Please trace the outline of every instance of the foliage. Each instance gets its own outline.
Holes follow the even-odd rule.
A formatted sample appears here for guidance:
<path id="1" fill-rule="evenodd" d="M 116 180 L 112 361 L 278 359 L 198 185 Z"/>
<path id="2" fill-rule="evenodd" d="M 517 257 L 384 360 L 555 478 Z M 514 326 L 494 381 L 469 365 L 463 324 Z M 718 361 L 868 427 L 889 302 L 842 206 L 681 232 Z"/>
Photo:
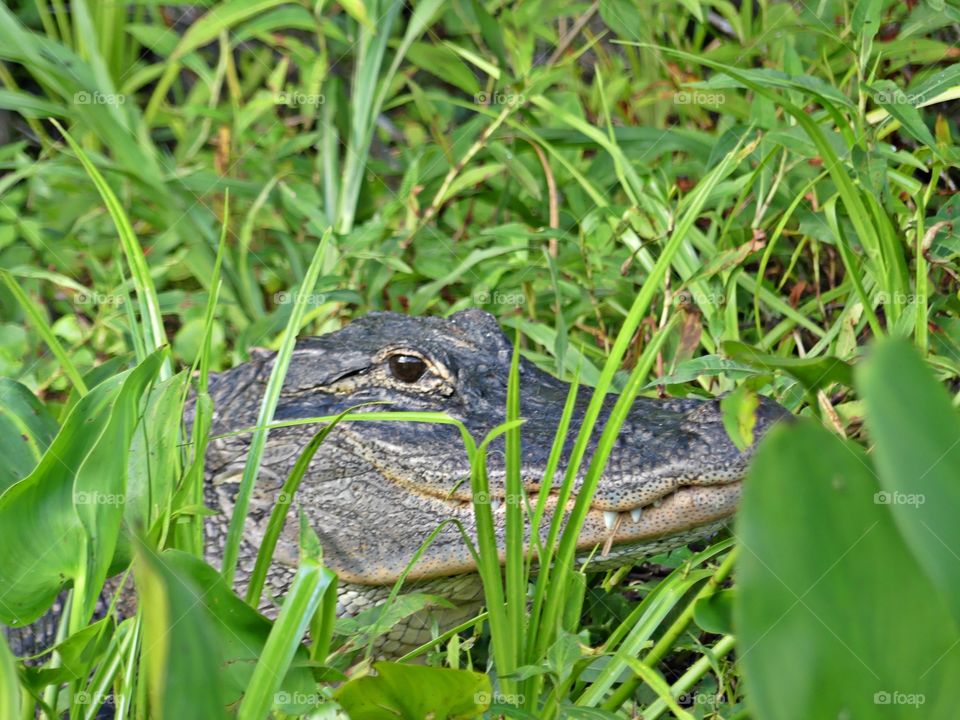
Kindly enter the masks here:
<path id="1" fill-rule="evenodd" d="M 399 716 L 618 717 L 838 717 L 951 717 L 958 631 L 956 496 L 960 344 L 956 212 L 960 8 L 946 1 L 834 0 L 809 5 L 778 2 L 540 3 L 232 0 L 197 5 L 40 0 L 0 5 L 0 299 L 0 443 L 7 461 L 0 475 L 0 616 L 7 625 L 35 618 L 68 589 L 58 648 L 29 665 L 14 660 L 0 639 L 0 714 L 93 717 L 105 701 L 121 717 L 335 713 L 377 695 Z M 594 429 L 600 395 L 616 389 L 621 413 L 638 393 L 726 397 L 730 434 L 746 445 L 757 394 L 772 395 L 802 418 L 772 434 L 759 452 L 732 542 L 656 558 L 669 572 L 659 583 L 625 572 L 590 581 L 572 566 L 574 535 L 605 453 L 590 465 L 568 529 L 554 528 L 538 575 L 513 545 L 502 574 L 486 534 L 477 539 L 489 610 L 463 636 L 447 633 L 414 654 L 431 667 L 398 666 L 374 675 L 356 651 L 428 599 L 406 596 L 381 618 L 333 625 L 334 583 L 306 527 L 296 591 L 274 625 L 230 593 L 202 560 L 202 458 L 211 419 L 206 373 L 234 366 L 256 345 L 287 352 L 298 333 L 320 334 L 372 309 L 441 315 L 475 305 L 486 309 L 520 339 L 519 353 L 595 397 L 584 428 L 568 428 L 579 454 L 592 432 L 608 450 L 619 422 Z M 132 568 L 141 609 L 124 621 L 90 621 L 106 576 Z M 477 491 L 485 484 L 484 438 L 465 438 Z M 190 434 L 180 425 L 190 369 L 200 370 Z M 173 684 L 208 688 L 207 705 L 184 703 Z M 500 428 L 516 461 L 517 404 Z M 255 441 L 243 478 L 248 494 L 260 465 Z M 236 514 L 225 575 L 231 575 L 243 511 Z M 399 698 L 396 685 L 415 682 L 437 690 Z M 517 505 L 509 520 L 514 539 L 525 521 Z M 268 541 L 257 561 L 261 572 L 273 551 Z M 278 362 L 273 400 L 286 368 Z M 490 507 L 476 507 L 481 530 Z"/>

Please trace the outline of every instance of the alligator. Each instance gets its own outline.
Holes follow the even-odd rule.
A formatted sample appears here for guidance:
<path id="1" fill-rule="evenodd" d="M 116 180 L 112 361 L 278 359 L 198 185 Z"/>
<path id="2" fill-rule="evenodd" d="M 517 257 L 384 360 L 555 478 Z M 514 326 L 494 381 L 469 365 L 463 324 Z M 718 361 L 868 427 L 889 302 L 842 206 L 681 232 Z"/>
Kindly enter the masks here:
<path id="1" fill-rule="evenodd" d="M 406 572 L 404 589 L 442 597 L 448 602 L 424 609 L 395 626 L 378 644 L 378 653 L 392 657 L 429 639 L 434 627 L 451 628 L 477 613 L 484 592 L 474 560 L 454 520 L 473 538 L 476 531 L 468 458 L 459 429 L 451 424 L 370 420 L 340 422 L 324 439 L 309 466 L 295 498 L 321 541 L 324 563 L 338 574 L 338 616 L 352 616 L 386 599 L 397 580 Z M 375 311 L 327 335 L 300 340 L 294 349 L 274 415 L 275 423 L 338 415 L 343 412 L 438 411 L 461 422 L 478 441 L 505 420 L 513 346 L 491 314 L 472 308 L 441 319 Z M 594 569 L 621 566 L 716 533 L 735 511 L 751 449 L 739 451 L 725 432 L 718 400 L 637 398 L 627 415 L 601 477 L 579 537 L 578 550 Z M 244 430 L 255 426 L 276 355 L 255 349 L 249 362 L 210 377 L 209 390 L 215 408 L 206 459 L 205 502 L 215 513 L 206 520 L 207 559 L 218 568 L 252 435 Z M 553 480 L 543 477 L 570 386 L 520 357 L 521 481 L 531 506 L 547 491 L 543 534 L 557 509 L 556 494 L 590 397 L 586 388 L 578 391 L 569 432 Z M 306 421 L 271 429 L 246 518 L 236 576 L 238 591 L 246 588 L 270 515 L 291 469 L 319 426 Z M 290 512 L 277 546 L 260 610 L 272 616 L 295 574 L 299 553 L 297 512 Z M 487 459 L 489 494 L 499 551 L 503 554 L 506 509 L 503 437 L 490 443 Z M 56 622 L 54 613 L 18 634 L 13 646 L 18 655 L 47 646 Z M 756 437 L 790 414 L 773 400 L 763 397 L 756 411 Z M 598 440 L 593 436 L 575 479 L 574 495 L 580 486 Z M 604 402 L 596 428 L 602 428 L 617 398 L 611 394 Z M 413 562 L 428 536 L 441 525 L 440 532 Z M 187 405 L 187 425 L 192 422 L 194 400 Z"/>
<path id="2" fill-rule="evenodd" d="M 405 589 L 443 596 L 455 606 L 423 612 L 395 628 L 382 644 L 384 654 L 394 654 L 429 639 L 431 626 L 450 627 L 474 614 L 482 601 L 482 588 L 472 554 L 452 518 L 472 537 L 476 532 L 468 458 L 457 426 L 392 420 L 339 423 L 321 444 L 295 497 L 320 539 L 326 564 L 339 575 L 338 614 L 352 615 L 386 598 L 400 575 L 407 571 Z M 505 420 L 512 345 L 491 314 L 471 308 L 441 319 L 375 311 L 327 335 L 300 340 L 295 347 L 274 417 L 277 423 L 338 414 L 352 408 L 361 412 L 392 410 L 441 412 L 463 423 L 477 441 Z M 642 558 L 714 534 L 735 511 L 751 450 L 740 452 L 725 432 L 718 400 L 636 398 L 623 424 L 595 493 L 577 547 L 585 555 L 601 547 L 592 568 L 631 564 Z M 209 385 L 215 411 L 207 459 L 206 502 L 221 513 L 206 524 L 208 544 L 214 564 L 220 558 L 251 437 L 231 432 L 254 426 L 275 355 L 260 351 L 249 362 L 214 377 Z M 541 492 L 549 492 L 543 534 L 557 508 L 555 496 L 572 450 L 575 432 L 569 433 L 553 483 L 543 475 L 570 386 L 520 358 L 521 483 L 532 506 Z M 242 587 L 251 570 L 272 508 L 294 463 L 318 427 L 299 423 L 271 430 L 246 521 L 237 577 Z M 491 443 L 486 461 L 498 549 L 503 553 L 506 505 L 503 437 Z M 274 597 L 281 597 L 295 570 L 298 552 L 296 513 L 290 512 L 268 582 Z M 756 411 L 756 437 L 789 413 L 773 401 L 763 397 Z M 578 392 L 571 426 L 577 430 L 586 410 L 590 392 Z M 576 493 L 597 443 L 593 437 L 574 484 Z M 617 398 L 606 398 L 597 426 L 601 429 Z M 443 524 L 439 534 L 413 563 L 427 536 Z"/>

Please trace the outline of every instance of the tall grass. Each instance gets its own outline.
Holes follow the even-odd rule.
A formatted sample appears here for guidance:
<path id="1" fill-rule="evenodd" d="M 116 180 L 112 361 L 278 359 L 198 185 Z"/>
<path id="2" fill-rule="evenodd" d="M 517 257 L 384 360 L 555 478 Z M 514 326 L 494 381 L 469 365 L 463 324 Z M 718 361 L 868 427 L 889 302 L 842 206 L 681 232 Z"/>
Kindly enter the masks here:
<path id="1" fill-rule="evenodd" d="M 55 650 L 30 671 L 0 643 L 0 714 L 92 717 L 111 694 L 117 717 L 305 714 L 374 698 L 406 717 L 434 713 L 520 717 L 743 717 L 835 716 L 843 710 L 948 718 L 956 699 L 940 680 L 954 670 L 955 580 L 951 566 L 956 380 L 960 374 L 956 205 L 957 8 L 950 2 L 699 3 L 506 4 L 373 1 L 318 5 L 259 0 L 228 0 L 194 14 L 182 5 L 41 1 L 0 6 L 0 101 L 12 135 L 0 149 L 0 373 L 5 379 L 0 443 L 10 460 L 0 490 L 5 554 L 0 611 L 6 624 L 40 612 L 67 578 L 72 585 Z M 255 615 L 277 530 L 291 507 L 277 505 L 244 602 L 230 591 L 245 512 L 294 340 L 375 309 L 441 315 L 474 305 L 492 311 L 517 344 L 504 422 L 486 439 L 463 435 L 475 497 L 487 493 L 485 450 L 494 437 L 506 437 L 507 496 L 521 496 L 518 356 L 573 382 L 544 478 L 565 507 L 578 472 L 585 477 L 566 525 L 525 504 L 507 505 L 506 563 L 498 562 L 490 504 L 477 503 L 475 550 L 487 600 L 484 614 L 407 655 L 434 667 L 370 672 L 376 637 L 427 601 L 393 588 L 388 611 L 347 624 L 334 621 L 336 586 L 307 527 L 295 589 L 274 625 Z M 656 584 L 626 571 L 590 579 L 575 566 L 576 537 L 625 413 L 637 394 L 713 396 L 736 390 L 727 408 L 756 393 L 772 395 L 807 422 L 772 439 L 750 481 L 735 540 L 655 559 L 667 576 Z M 222 577 L 203 563 L 203 458 L 213 413 L 206 376 L 243 361 L 256 345 L 279 350 L 231 523 Z M 131 618 L 90 622 L 106 574 L 132 568 L 140 605 Z M 326 419 L 287 483 L 299 484 L 312 452 L 339 421 L 453 422 L 441 415 L 389 414 L 365 411 Z M 136 502 L 90 507 L 76 502 L 80 492 L 132 495 Z M 191 384 L 195 411 L 191 434 L 176 435 Z M 415 679 L 435 689 L 403 699 L 395 691 L 424 669 Z M 873 503 L 873 492 L 924 498 L 924 503 Z M 590 395 L 583 424 L 572 427 L 573 400 Z M 565 476 L 554 478 L 566 437 L 574 448 Z M 465 701 L 457 710 L 439 703 L 440 687 Z M 615 409 L 600 427 L 600 403 L 613 394 Z M 783 678 L 810 676 L 811 686 L 784 686 Z M 590 437 L 599 443 L 590 464 L 581 468 Z M 921 596 L 928 610 L 896 613 Z M 842 688 L 817 668 L 851 678 Z M 873 625 L 857 608 L 877 606 Z M 811 467 L 782 467 L 780 456 Z"/>

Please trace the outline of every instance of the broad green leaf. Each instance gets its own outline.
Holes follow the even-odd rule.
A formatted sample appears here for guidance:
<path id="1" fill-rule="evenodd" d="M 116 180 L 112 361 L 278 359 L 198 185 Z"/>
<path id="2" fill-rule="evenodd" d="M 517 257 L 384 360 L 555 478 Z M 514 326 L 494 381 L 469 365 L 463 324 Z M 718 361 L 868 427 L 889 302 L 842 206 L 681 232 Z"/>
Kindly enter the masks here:
<path id="1" fill-rule="evenodd" d="M 915 82 L 909 85 L 908 95 L 915 98 L 917 106 L 925 106 L 939 96 L 960 86 L 960 64 L 951 64 L 942 67 L 932 74 L 921 77 L 917 77 Z"/>
<path id="2" fill-rule="evenodd" d="M 63 668 L 68 672 L 70 679 L 81 678 L 88 674 L 92 664 L 103 655 L 107 648 L 110 640 L 114 634 L 114 621 L 112 617 L 106 617 L 83 628 L 56 645 L 56 650 Z"/>
<path id="3" fill-rule="evenodd" d="M 760 447 L 746 482 L 737 531 L 740 547 L 734 615 L 740 662 L 751 691 L 747 696 L 752 716 L 766 720 L 801 718 L 952 718 L 960 701 L 960 689 L 953 680 L 960 672 L 960 633 L 945 598 L 913 557 L 894 521 L 890 507 L 876 501 L 879 488 L 868 456 L 858 447 L 805 419 L 793 424 L 773 428 Z"/>
<path id="4" fill-rule="evenodd" d="M 397 596 L 391 603 L 381 603 L 366 609 L 355 616 L 336 619 L 336 633 L 352 638 L 357 644 L 366 644 L 371 640 L 387 633 L 400 622 L 414 614 L 427 608 L 455 607 L 450 601 L 440 596 L 423 593 L 407 593 Z"/>
<path id="5" fill-rule="evenodd" d="M 180 427 L 183 415 L 183 403 L 184 385 L 188 380 L 186 373 L 181 373 L 157 385 L 145 405 L 141 421 L 141 430 L 135 434 L 131 444 L 124 519 L 129 527 L 151 529 L 169 508 L 169 502 L 178 479 L 180 445 Z M 128 553 L 127 557 L 132 560 L 132 553 Z"/>
<path id="6" fill-rule="evenodd" d="M 465 189 L 480 185 L 484 183 L 489 179 L 503 173 L 505 165 L 501 163 L 487 163 L 489 164 L 478 165 L 467 169 L 460 173 L 447 189 L 441 198 L 441 202 L 445 202 Z"/>
<path id="7" fill-rule="evenodd" d="M 723 589 L 699 600 L 694 607 L 694 619 L 697 625 L 706 632 L 717 634 L 729 634 L 733 632 L 733 622 L 732 617 L 734 600 L 737 593 L 732 589 Z"/>
<path id="8" fill-rule="evenodd" d="M 509 246 L 504 247 L 493 246 L 483 249 L 477 249 L 471 252 L 457 265 L 442 277 L 432 282 L 420 286 L 411 300 L 410 307 L 412 313 L 423 312 L 431 303 L 436 301 L 437 293 L 444 287 L 455 282 L 475 266 L 488 259 L 518 252 L 517 248 Z"/>
<path id="9" fill-rule="evenodd" d="M 933 135 L 924 122 L 915 102 L 894 82 L 890 80 L 879 80 L 867 87 L 873 100 L 899 122 L 905 131 L 915 139 L 923 143 L 935 154 L 940 156 L 940 150 Z"/>
<path id="10" fill-rule="evenodd" d="M 882 0 L 857 0 L 850 20 L 853 30 L 863 36 L 874 37 L 880 28 L 880 20 L 883 4 Z"/>
<path id="11" fill-rule="evenodd" d="M 291 6 L 287 5 L 275 9 L 260 13 L 242 25 L 236 28 L 233 36 L 238 43 L 254 39 L 260 39 L 269 38 L 269 34 L 276 31 L 283 31 L 288 32 L 292 30 L 315 31 L 318 26 L 318 21 L 305 6 Z M 337 30 L 328 25 L 325 29 L 332 34 Z"/>
<path id="12" fill-rule="evenodd" d="M 43 405 L 24 385 L 7 378 L 0 378 L 0 456 L 4 461 L 0 468 L 0 495 L 11 485 L 25 477 L 34 469 L 56 434 L 59 426 Z"/>
<path id="13" fill-rule="evenodd" d="M 738 449 L 742 451 L 751 446 L 754 440 L 753 430 L 756 423 L 756 410 L 759 405 L 759 400 L 755 391 L 751 390 L 746 384 L 742 384 L 733 391 L 721 399 L 720 404 L 723 424 L 729 436 Z"/>
<path id="14" fill-rule="evenodd" d="M 204 702 L 200 711 L 187 710 L 187 717 L 203 717 L 202 708 L 209 709 L 217 718 L 244 698 L 271 630 L 271 623 L 233 593 L 215 569 L 187 553 L 169 549 L 158 555 L 143 546 L 138 554 L 137 579 L 145 622 L 145 644 L 152 699 L 166 709 L 179 707 L 180 700 L 172 696 L 191 692 L 188 687 L 202 694 L 208 687 L 221 703 L 215 707 Z M 305 665 L 307 658 L 306 648 L 296 650 L 296 666 L 288 672 L 279 673 L 280 689 L 292 697 L 307 696 L 316 690 L 312 675 Z M 192 653 L 194 657 L 181 658 Z"/>
<path id="15" fill-rule="evenodd" d="M 352 720 L 380 720 L 391 717 L 418 720 L 429 717 L 437 720 L 479 717 L 489 706 L 493 695 L 488 676 L 473 671 L 417 666 L 386 662 L 379 662 L 374 665 L 377 675 L 358 678 L 344 685 L 336 694 L 336 699 L 349 714 Z"/>
<path id="16" fill-rule="evenodd" d="M 881 489 L 876 500 L 887 505 L 909 548 L 943 595 L 947 597 L 956 622 L 960 627 L 960 561 L 956 555 L 960 546 L 960 525 L 957 521 L 957 512 L 960 507 L 960 416 L 943 387 L 939 384 L 914 348 L 903 339 L 876 344 L 866 361 L 857 367 L 856 385 L 865 402 L 867 427 L 873 444 L 873 452 Z"/>
<path id="17" fill-rule="evenodd" d="M 138 550 L 135 570 L 138 598 L 143 614 L 143 647 L 142 656 L 150 695 L 151 715 L 185 720 L 207 718 L 227 718 L 225 683 L 221 674 L 223 659 L 213 623 L 204 606 L 204 593 L 198 585 L 169 566 L 163 556 L 144 545 Z"/>
<path id="18" fill-rule="evenodd" d="M 794 377 L 810 392 L 815 392 L 834 383 L 839 383 L 852 388 L 853 381 L 853 369 L 850 364 L 838 358 L 827 356 L 808 358 L 785 357 L 765 353 L 738 341 L 727 341 L 721 344 L 724 353 L 734 360 L 767 371 L 781 370 Z"/>
<path id="19" fill-rule="evenodd" d="M 689 383 L 701 377 L 711 377 L 719 375 L 725 375 L 731 378 L 741 378 L 758 374 L 759 371 L 752 366 L 715 355 L 706 355 L 685 361 L 677 365 L 673 373 L 649 381 L 642 389 L 649 389 L 657 386 Z"/>
<path id="20" fill-rule="evenodd" d="M 51 605 L 67 581 L 81 582 L 82 611 L 88 618 L 116 549 L 125 502 L 128 450 L 137 422 L 140 399 L 156 376 L 165 354 L 162 350 L 148 357 L 141 365 L 101 383 L 79 401 L 31 474 L 0 495 L 0 531 L 4 550 L 0 555 L 0 587 L 6 588 L 0 608 L 0 620 L 13 626 L 33 622 Z M 74 618 L 78 626 L 86 619 Z"/>

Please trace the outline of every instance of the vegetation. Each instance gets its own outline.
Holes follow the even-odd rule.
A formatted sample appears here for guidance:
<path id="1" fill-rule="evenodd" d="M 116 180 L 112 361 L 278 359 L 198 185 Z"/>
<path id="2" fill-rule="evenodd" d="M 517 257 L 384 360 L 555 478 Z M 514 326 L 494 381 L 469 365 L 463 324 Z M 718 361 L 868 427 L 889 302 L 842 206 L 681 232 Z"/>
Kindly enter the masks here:
<path id="1" fill-rule="evenodd" d="M 0 446 L 0 618 L 7 626 L 40 617 L 67 587 L 57 649 L 24 663 L 0 639 L 0 717 L 94 717 L 104 703 L 119 717 L 303 717 L 724 718 L 954 718 L 960 665 L 960 439 L 960 231 L 957 226 L 960 7 L 946 0 L 827 0 L 814 4 L 685 0 L 554 3 L 233 0 L 190 4 L 16 0 L 0 7 L 0 277 Z M 369 644 L 418 602 L 402 596 L 384 615 L 334 621 L 335 580 L 309 527 L 302 529 L 302 562 L 278 620 L 272 624 L 230 590 L 231 559 L 223 576 L 202 561 L 202 459 L 210 424 L 206 374 L 241 363 L 255 345 L 288 352 L 297 334 L 320 334 L 373 309 L 443 315 L 470 306 L 493 312 L 530 360 L 592 393 L 712 396 L 723 394 L 730 436 L 749 444 L 757 393 L 773 396 L 801 418 L 771 433 L 758 450 L 735 529 L 712 546 L 653 558 L 657 572 L 586 576 L 573 563 L 572 532 L 558 535 L 538 575 L 514 552 L 502 576 L 486 536 L 477 539 L 489 610 L 460 634 L 443 634 L 415 655 L 371 671 Z M 135 579 L 139 610 L 126 620 L 91 620 L 98 598 L 116 573 Z M 484 438 L 465 438 L 477 491 L 485 485 Z M 190 383 L 198 393 L 198 419 L 187 436 L 179 422 Z M 501 428 L 516 453 L 516 409 Z M 254 441 L 246 473 L 252 482 L 260 462 Z M 569 432 L 616 434 L 590 422 Z"/>

